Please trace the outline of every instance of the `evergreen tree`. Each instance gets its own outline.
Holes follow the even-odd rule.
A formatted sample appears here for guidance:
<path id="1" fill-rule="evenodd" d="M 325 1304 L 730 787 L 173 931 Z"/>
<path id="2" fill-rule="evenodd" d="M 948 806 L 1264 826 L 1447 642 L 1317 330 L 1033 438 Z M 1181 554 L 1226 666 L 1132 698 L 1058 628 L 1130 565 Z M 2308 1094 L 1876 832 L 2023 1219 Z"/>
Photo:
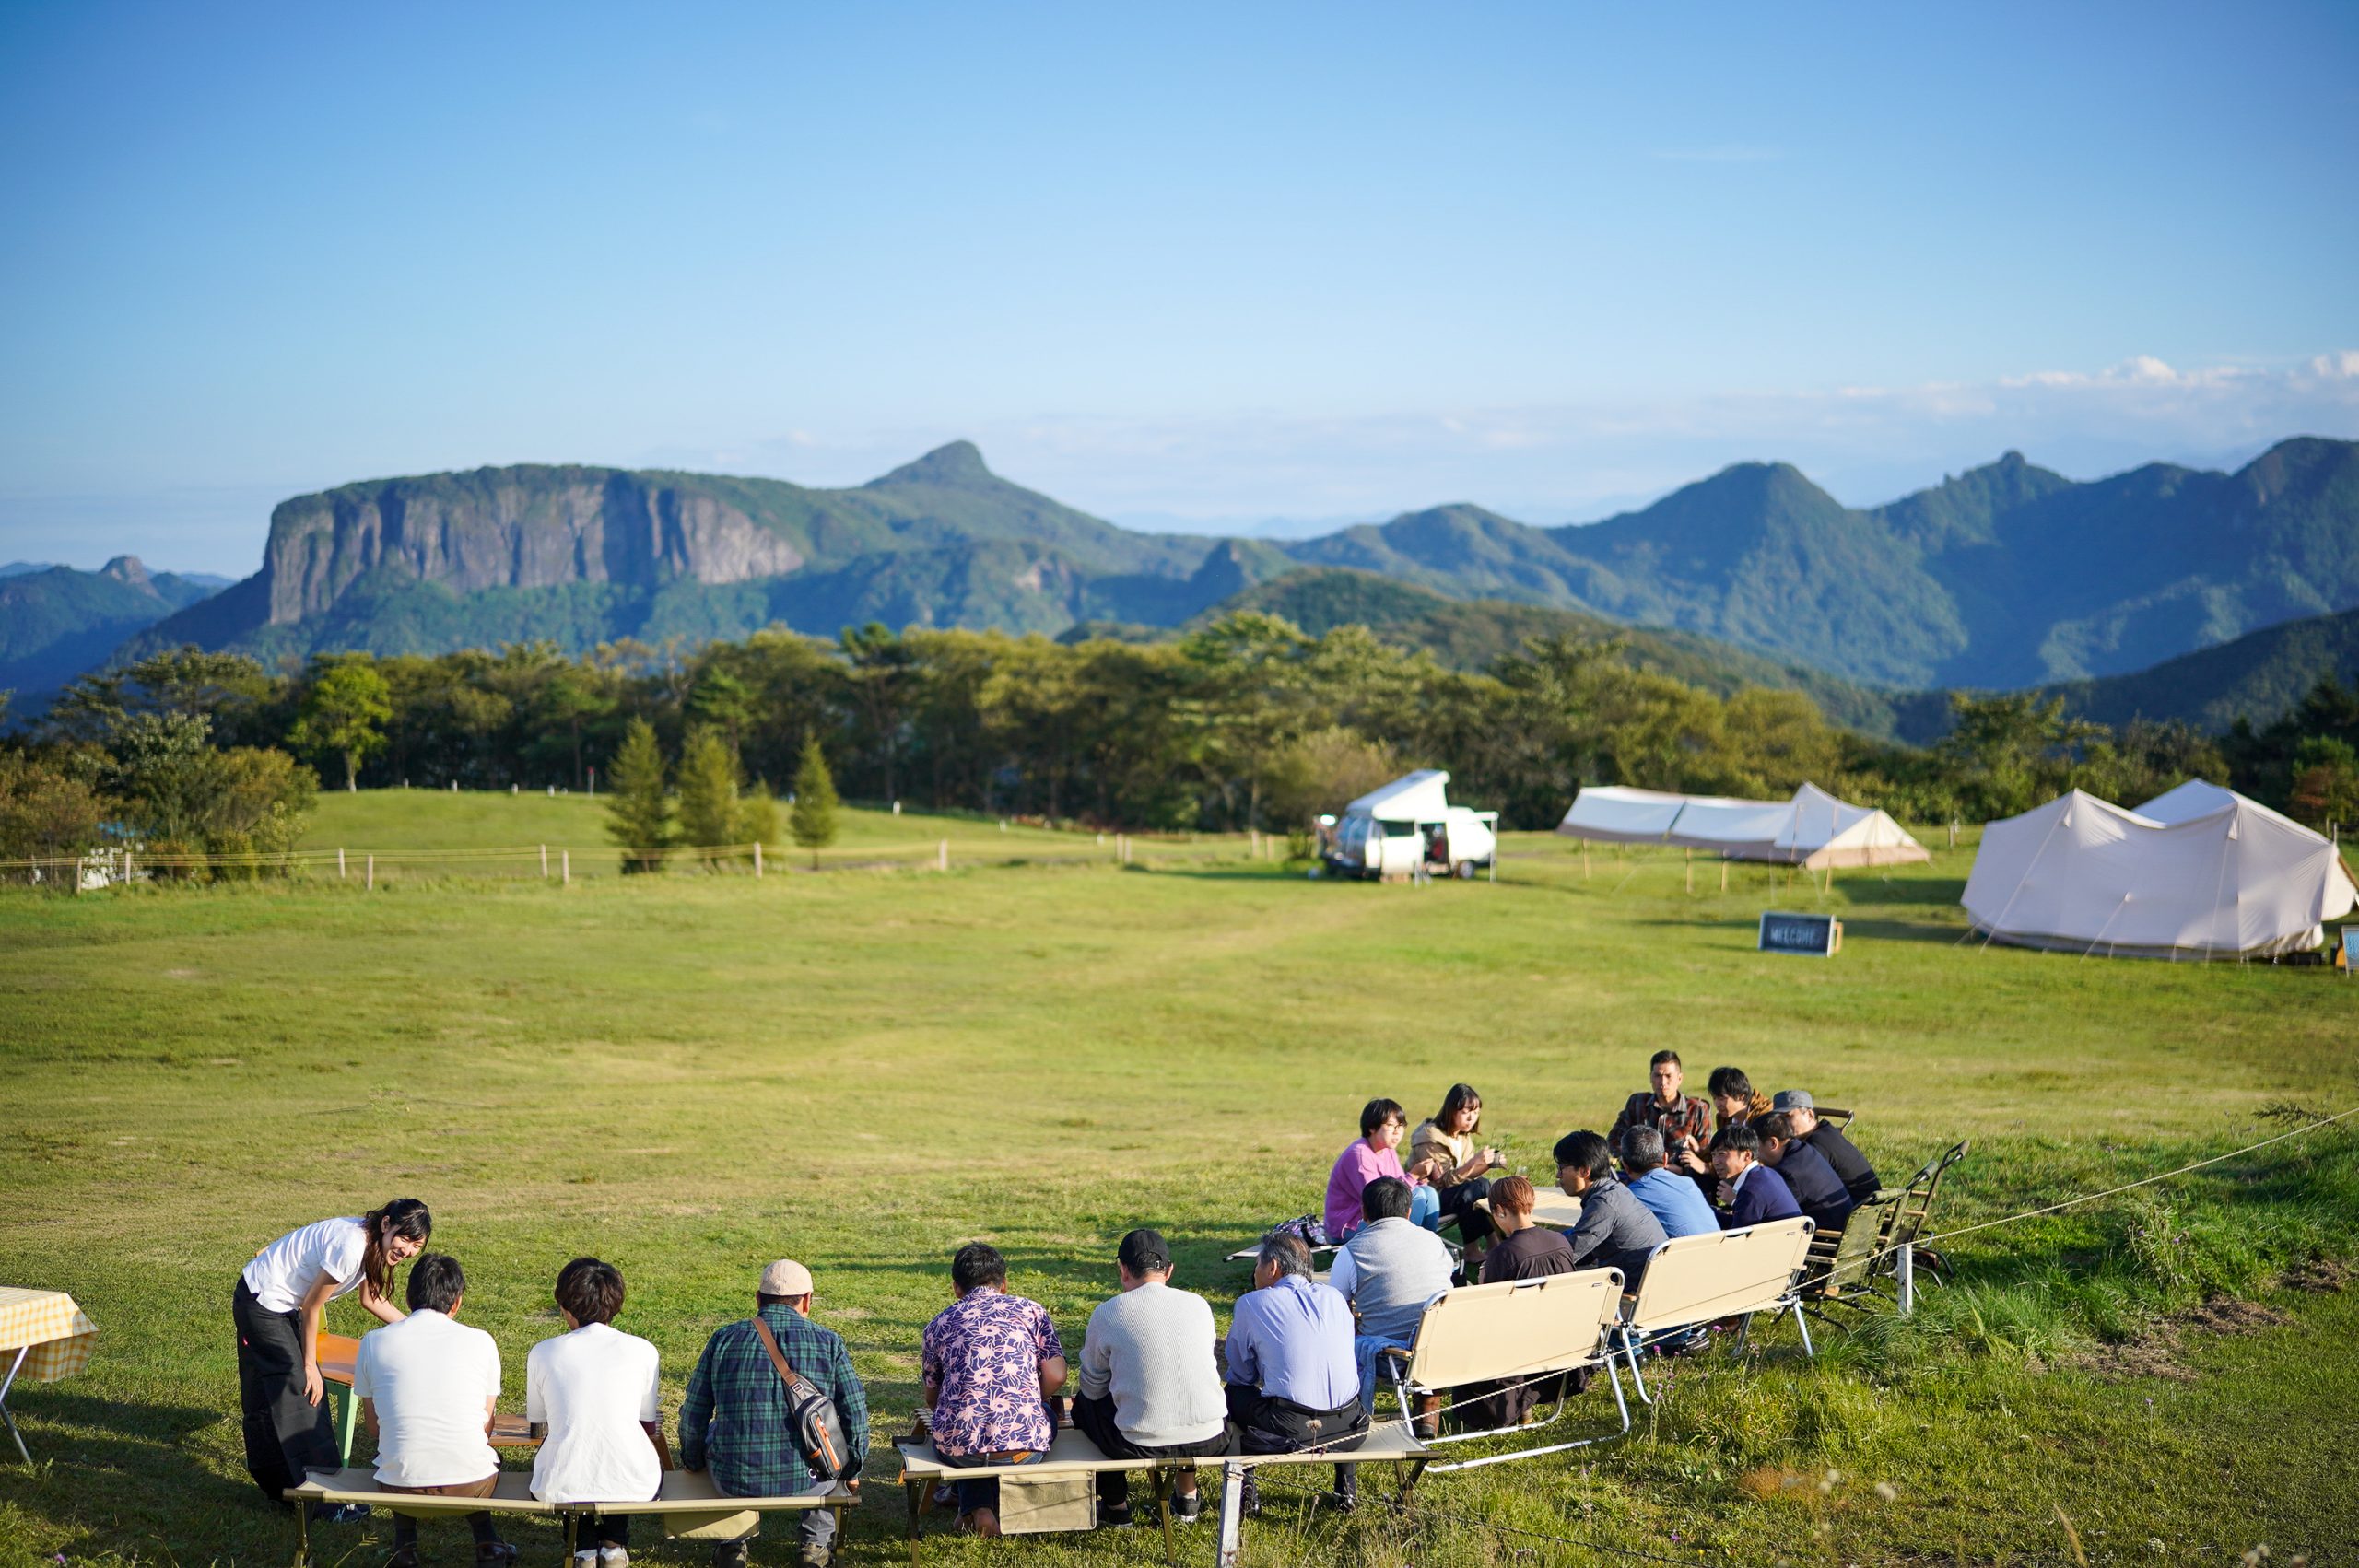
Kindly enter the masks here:
<path id="1" fill-rule="evenodd" d="M 816 736 L 806 736 L 796 779 L 795 799 L 791 813 L 792 833 L 796 845 L 813 850 L 814 870 L 818 869 L 818 850 L 836 840 L 839 796 Z"/>
<path id="2" fill-rule="evenodd" d="M 740 827 L 739 762 L 734 749 L 719 728 L 699 724 L 689 730 L 677 775 L 678 812 L 683 842 L 702 851 L 707 864 L 718 864 L 735 856 L 727 847 L 734 844 Z"/>
<path id="3" fill-rule="evenodd" d="M 655 872 L 663 866 L 667 847 L 674 841 L 670 801 L 666 793 L 663 759 L 652 727 L 643 719 L 633 719 L 608 771 L 612 791 L 607 807 L 609 835 L 623 848 L 622 870 L 627 873 Z"/>

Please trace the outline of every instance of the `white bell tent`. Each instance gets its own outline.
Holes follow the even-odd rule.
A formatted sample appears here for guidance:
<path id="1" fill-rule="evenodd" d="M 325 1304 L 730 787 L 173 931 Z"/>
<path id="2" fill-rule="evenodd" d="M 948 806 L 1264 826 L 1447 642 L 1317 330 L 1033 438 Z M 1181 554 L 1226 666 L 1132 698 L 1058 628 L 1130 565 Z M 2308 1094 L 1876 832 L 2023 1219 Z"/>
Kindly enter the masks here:
<path id="1" fill-rule="evenodd" d="M 1807 782 L 1786 802 L 1668 793 L 1615 786 L 1592 786 L 1581 790 L 1556 831 L 1568 837 L 1599 842 L 1656 844 L 1713 852 L 1731 858 L 1813 868 L 1883 866 L 1927 860 L 1930 854 L 1884 811 L 1848 803 Z"/>
<path id="2" fill-rule="evenodd" d="M 1976 929 L 2000 942 L 2084 953 L 2181 959 L 2266 956 L 2315 948 L 2323 941 L 2322 924 L 2359 907 L 2359 883 L 2328 838 L 2236 792 L 2196 780 L 2131 810 L 2076 790 L 2020 815 L 1988 825 L 1962 900 Z"/>

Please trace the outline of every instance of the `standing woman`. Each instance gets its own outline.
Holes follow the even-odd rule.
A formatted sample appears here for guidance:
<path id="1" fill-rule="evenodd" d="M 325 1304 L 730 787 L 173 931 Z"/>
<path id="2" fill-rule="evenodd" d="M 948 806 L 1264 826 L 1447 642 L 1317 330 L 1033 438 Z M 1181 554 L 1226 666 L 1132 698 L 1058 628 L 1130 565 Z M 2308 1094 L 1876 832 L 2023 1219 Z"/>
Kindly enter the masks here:
<path id="1" fill-rule="evenodd" d="M 1419 1125 L 1413 1135 L 1410 1174 L 1422 1176 L 1436 1189 L 1442 1222 L 1456 1221 L 1465 1246 L 1464 1269 L 1470 1280 L 1478 1276 L 1483 1254 L 1493 1231 L 1489 1212 L 1483 1205 L 1491 1188 L 1485 1174 L 1500 1167 L 1498 1150 L 1478 1143 L 1482 1102 L 1473 1086 L 1458 1082 L 1448 1091 L 1438 1115 Z"/>
<path id="2" fill-rule="evenodd" d="M 431 1233 L 431 1218 L 425 1202 L 406 1198 L 394 1199 L 359 1218 L 331 1218 L 291 1231 L 261 1251 L 245 1268 L 233 1295 L 247 1467 L 257 1485 L 274 1501 L 302 1481 L 307 1469 L 334 1469 L 338 1449 L 318 1363 L 318 1340 L 323 1310 L 330 1300 L 358 1289 L 362 1306 L 388 1325 L 405 1317 L 391 1298 L 393 1269 L 421 1252 Z M 355 1516 L 368 1512 L 364 1506 L 349 1505 Z"/>

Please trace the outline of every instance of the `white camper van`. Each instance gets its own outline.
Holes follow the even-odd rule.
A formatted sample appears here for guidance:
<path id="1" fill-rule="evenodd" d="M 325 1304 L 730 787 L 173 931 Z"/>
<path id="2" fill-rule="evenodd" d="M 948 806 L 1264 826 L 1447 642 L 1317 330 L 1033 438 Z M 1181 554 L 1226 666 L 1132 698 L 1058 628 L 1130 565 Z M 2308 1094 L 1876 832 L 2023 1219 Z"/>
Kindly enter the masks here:
<path id="1" fill-rule="evenodd" d="M 1491 865 L 1496 849 L 1496 812 L 1477 812 L 1447 803 L 1447 771 L 1419 769 L 1352 802 L 1332 828 L 1324 857 L 1329 871 L 1335 875 L 1360 878 L 1410 877 L 1422 867 L 1430 874 L 1467 876 Z"/>

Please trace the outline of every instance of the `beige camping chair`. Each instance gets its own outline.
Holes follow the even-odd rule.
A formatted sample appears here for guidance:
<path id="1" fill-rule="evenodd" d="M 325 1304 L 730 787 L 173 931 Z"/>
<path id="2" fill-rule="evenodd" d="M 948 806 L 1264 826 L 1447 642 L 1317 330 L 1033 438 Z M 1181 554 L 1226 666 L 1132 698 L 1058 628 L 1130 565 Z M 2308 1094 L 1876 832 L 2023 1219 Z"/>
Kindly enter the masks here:
<path id="1" fill-rule="evenodd" d="M 1638 1290 L 1625 1305 L 1618 1335 L 1641 1400 L 1650 1403 L 1637 1359 L 1642 1349 L 1668 1335 L 1732 1316 L 1745 1317 L 1747 1333 L 1753 1314 L 1793 1310 L 1806 1353 L 1814 1355 L 1794 1289 L 1797 1271 L 1804 1266 L 1815 1228 L 1808 1218 L 1795 1217 L 1737 1229 L 1674 1238 L 1657 1247 L 1650 1256 Z"/>
<path id="2" fill-rule="evenodd" d="M 1615 1269 L 1591 1269 L 1531 1280 L 1460 1287 L 1440 1293 L 1426 1305 L 1411 1349 L 1386 1352 L 1385 1363 L 1401 1405 L 1402 1428 L 1414 1433 L 1416 1398 L 1477 1384 L 1520 1385 L 1602 1365 L 1608 1373 L 1622 1422 L 1619 1432 L 1430 1468 L 1437 1471 L 1473 1468 L 1584 1446 L 1628 1433 L 1631 1418 L 1614 1366 L 1613 1335 L 1619 1326 L 1624 1275 Z M 1513 1426 L 1447 1434 L 1427 1440 L 1438 1443 L 1465 1441 L 1526 1430 Z M 1534 1424 L 1545 1426 L 1560 1415 L 1566 1400 L 1560 1396 L 1547 1419 Z"/>

